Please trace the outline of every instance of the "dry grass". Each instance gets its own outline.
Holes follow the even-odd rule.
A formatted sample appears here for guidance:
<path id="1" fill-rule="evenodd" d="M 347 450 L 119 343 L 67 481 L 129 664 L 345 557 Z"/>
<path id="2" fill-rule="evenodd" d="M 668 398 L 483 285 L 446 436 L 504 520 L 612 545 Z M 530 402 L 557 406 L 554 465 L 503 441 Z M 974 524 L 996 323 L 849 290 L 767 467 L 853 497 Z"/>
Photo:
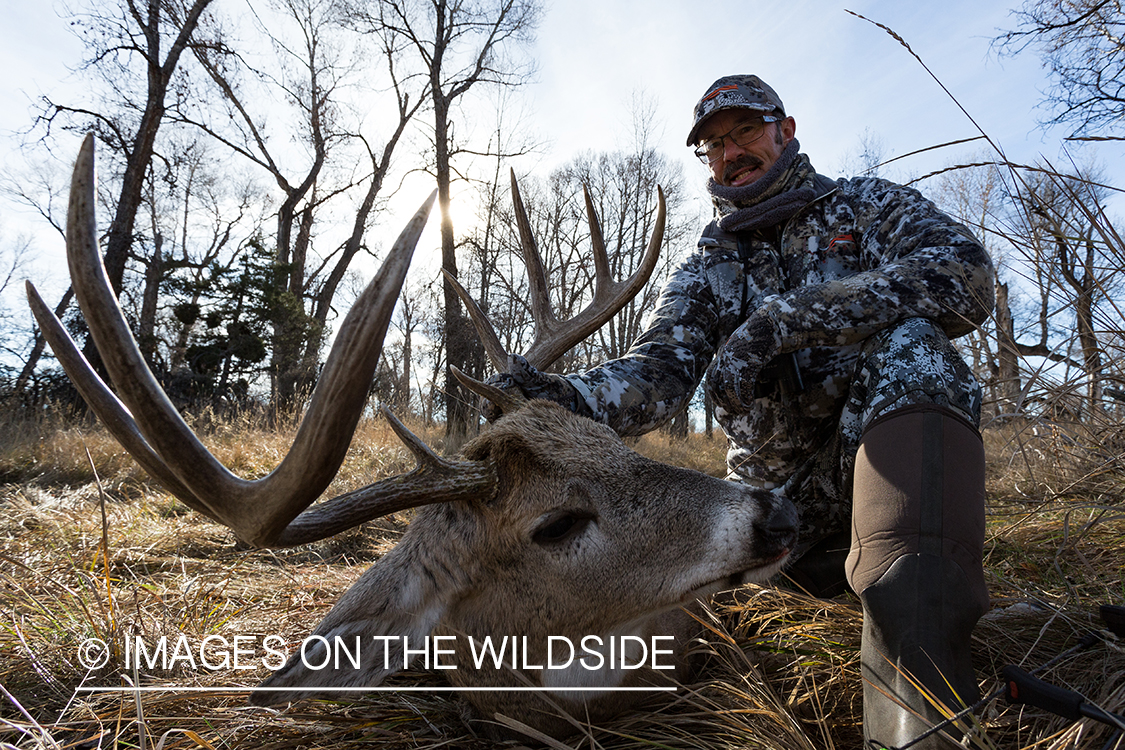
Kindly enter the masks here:
<path id="1" fill-rule="evenodd" d="M 120 645 L 126 636 L 187 635 L 193 644 L 208 636 L 281 634 L 295 641 L 306 635 L 365 567 L 393 544 L 407 519 L 390 517 L 325 543 L 282 552 L 241 550 L 227 531 L 186 510 L 154 486 L 100 429 L 68 426 L 52 416 L 33 424 L 7 423 L 0 465 L 0 508 L 0 686 L 0 743 L 20 748 L 200 747 L 329 748 L 368 742 L 387 748 L 489 748 L 496 744 L 475 735 L 457 698 L 447 693 L 379 693 L 337 701 L 308 701 L 283 712 L 248 707 L 243 693 L 225 688 L 253 685 L 267 674 L 264 667 L 244 671 L 177 668 L 168 673 L 122 674 L 120 652 L 103 669 L 89 673 L 77 663 L 78 644 L 90 637 Z M 744 587 L 716 600 L 698 649 L 708 659 L 699 682 L 604 726 L 587 728 L 560 748 L 853 748 L 861 745 L 858 658 L 861 618 L 855 599 L 821 601 L 780 589 Z M 1058 447 L 1026 439 L 998 433 L 988 435 L 991 504 L 988 573 L 995 609 L 976 631 L 977 665 L 984 692 L 992 691 L 1001 665 L 1014 663 L 1033 669 L 1073 645 L 1096 623 L 1097 604 L 1125 602 L 1120 559 L 1125 533 L 1119 494 L 1120 472 L 1075 483 L 1088 465 L 1059 460 Z M 1088 721 L 1074 724 L 995 700 L 983 710 L 984 732 L 997 748 L 1097 749 L 1105 745 L 1109 731 Z M 1115 640 L 1059 662 L 1045 677 L 1076 689 L 1108 710 L 1120 712 L 1125 704 L 1125 656 Z M 247 476 L 266 473 L 287 448 L 291 431 L 264 432 L 247 421 L 209 425 L 209 442 L 220 458 Z M 383 423 L 364 422 L 333 491 L 344 491 L 409 467 L 408 457 Z M 724 445 L 697 437 L 680 444 L 649 436 L 637 448 L 659 459 L 721 474 Z M 212 692 L 75 693 L 80 686 L 127 685 L 133 682 L 208 689 Z M 443 686 L 436 673 L 414 672 L 393 677 L 394 685 Z M 99 492 L 85 451 L 93 457 L 104 494 Z"/>
<path id="2" fill-rule="evenodd" d="M 630 439 L 630 447 L 642 454 L 654 460 L 699 471 L 713 476 L 722 477 L 726 475 L 726 459 L 727 441 L 719 429 L 711 439 L 702 434 L 691 434 L 682 439 L 671 440 L 664 432 L 648 433 L 636 439 Z"/>

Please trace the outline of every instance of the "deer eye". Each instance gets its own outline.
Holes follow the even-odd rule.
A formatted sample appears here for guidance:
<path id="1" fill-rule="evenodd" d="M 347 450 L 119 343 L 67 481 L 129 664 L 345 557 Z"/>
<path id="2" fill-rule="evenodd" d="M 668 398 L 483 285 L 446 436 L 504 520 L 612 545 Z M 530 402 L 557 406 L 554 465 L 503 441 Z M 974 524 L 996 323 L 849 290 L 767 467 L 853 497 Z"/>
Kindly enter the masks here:
<path id="1" fill-rule="evenodd" d="M 591 514 L 585 511 L 567 510 L 550 513 L 532 534 L 532 540 L 538 544 L 556 544 L 582 532 L 593 518 Z"/>

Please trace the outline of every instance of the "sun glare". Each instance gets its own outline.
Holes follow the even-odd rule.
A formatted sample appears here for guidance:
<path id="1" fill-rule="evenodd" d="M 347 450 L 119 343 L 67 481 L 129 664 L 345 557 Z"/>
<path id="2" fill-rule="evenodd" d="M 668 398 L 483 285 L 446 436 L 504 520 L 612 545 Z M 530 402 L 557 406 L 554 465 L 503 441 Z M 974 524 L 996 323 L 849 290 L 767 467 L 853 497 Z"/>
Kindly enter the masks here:
<path id="1" fill-rule="evenodd" d="M 459 239 L 472 232 L 479 223 L 476 200 L 472 190 L 458 185 L 453 185 L 449 209 L 455 235 Z M 426 199 L 435 188 L 433 181 L 427 180 L 404 186 L 399 195 L 392 202 L 391 209 L 395 216 L 395 226 L 399 230 Z M 441 246 L 440 229 L 442 217 L 440 207 L 436 205 L 432 208 L 428 222 L 417 246 L 418 260 L 428 263 L 434 258 L 436 264 L 440 265 Z"/>

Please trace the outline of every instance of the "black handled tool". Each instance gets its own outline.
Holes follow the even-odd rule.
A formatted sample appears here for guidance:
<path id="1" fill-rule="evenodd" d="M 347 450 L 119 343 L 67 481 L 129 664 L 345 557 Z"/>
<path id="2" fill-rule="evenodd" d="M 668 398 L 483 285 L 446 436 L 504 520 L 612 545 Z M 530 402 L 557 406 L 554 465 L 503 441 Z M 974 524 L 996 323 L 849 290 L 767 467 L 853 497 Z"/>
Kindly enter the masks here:
<path id="1" fill-rule="evenodd" d="M 1009 703 L 1031 705 L 1051 712 L 1071 720 L 1077 720 L 1083 717 L 1094 719 L 1119 728 L 1125 728 L 1125 717 L 1107 712 L 1088 702 L 1083 695 L 1075 691 L 1049 684 L 1031 675 L 1017 666 L 1009 665 L 1002 669 L 1001 673 L 1006 685 L 1005 696 Z"/>
<path id="2" fill-rule="evenodd" d="M 1077 720 L 1085 716 L 1125 731 L 1125 717 L 1104 710 L 1088 702 L 1084 696 L 1078 692 L 1046 683 L 1013 664 L 1002 668 L 1001 674 L 1005 683 L 1005 695 L 1008 702 L 1034 706 L 1071 720 Z M 1099 610 L 1099 614 L 1109 630 L 1119 637 L 1125 636 L 1125 607 L 1113 605 L 1102 605 Z M 1087 648 L 1100 640 L 1096 633 L 1089 633 L 1075 649 Z"/>

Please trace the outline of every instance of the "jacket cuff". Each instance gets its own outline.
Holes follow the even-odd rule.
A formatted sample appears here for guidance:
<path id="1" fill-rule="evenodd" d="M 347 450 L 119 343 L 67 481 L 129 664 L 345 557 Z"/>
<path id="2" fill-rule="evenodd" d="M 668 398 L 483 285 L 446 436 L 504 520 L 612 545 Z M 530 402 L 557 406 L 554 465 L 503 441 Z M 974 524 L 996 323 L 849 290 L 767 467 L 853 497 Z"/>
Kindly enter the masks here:
<path id="1" fill-rule="evenodd" d="M 564 376 L 564 380 L 570 384 L 574 390 L 576 395 L 574 412 L 578 415 L 593 418 L 597 408 L 596 398 L 587 383 L 579 375 Z"/>
<path id="2" fill-rule="evenodd" d="M 793 332 L 786 323 L 793 311 L 792 307 L 782 295 L 769 295 L 763 298 L 763 303 L 756 312 L 772 323 L 774 330 L 776 350 L 779 354 L 788 351 L 784 344 L 792 338 Z"/>

